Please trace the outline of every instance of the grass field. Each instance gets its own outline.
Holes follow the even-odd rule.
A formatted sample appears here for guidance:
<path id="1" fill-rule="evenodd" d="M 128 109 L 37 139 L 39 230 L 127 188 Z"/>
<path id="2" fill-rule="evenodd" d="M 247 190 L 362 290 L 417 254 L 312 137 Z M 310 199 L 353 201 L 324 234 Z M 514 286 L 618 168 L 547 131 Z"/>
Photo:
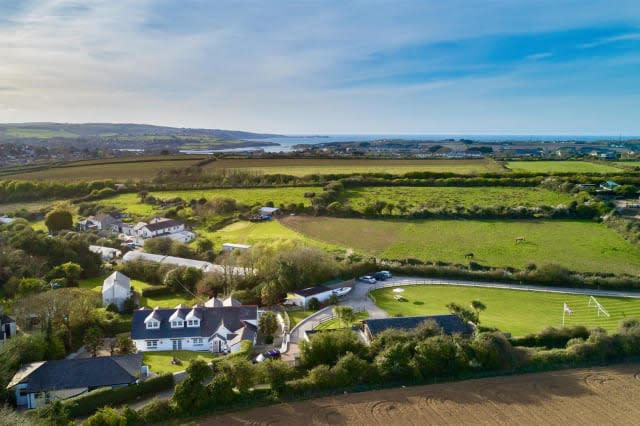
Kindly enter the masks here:
<path id="1" fill-rule="evenodd" d="M 501 165 L 490 159 L 468 160 L 362 160 L 340 159 L 259 159 L 237 160 L 230 159 L 213 162 L 204 167 L 209 170 L 218 169 L 245 169 L 267 174 L 286 174 L 298 176 L 303 176 L 313 174 L 341 174 L 364 173 L 380 173 L 403 174 L 410 172 L 423 172 L 469 174 L 505 172 L 505 170 Z"/>
<path id="2" fill-rule="evenodd" d="M 143 364 L 148 365 L 151 371 L 158 374 L 169 373 L 174 373 L 180 371 L 186 370 L 191 360 L 197 359 L 201 359 L 208 363 L 219 356 L 219 355 L 207 352 L 195 352 L 182 350 L 180 351 L 167 351 L 145 352 L 143 358 Z M 175 365 L 171 363 L 174 356 L 182 361 L 182 365 Z"/>
<path id="3" fill-rule="evenodd" d="M 22 128 L 17 127 L 13 128 L 7 128 L 6 133 L 7 137 L 22 138 L 73 138 L 78 136 L 76 134 L 62 130 L 41 129 L 35 128 Z"/>
<path id="4" fill-rule="evenodd" d="M 288 187 L 286 188 L 260 188 L 192 190 L 151 192 L 150 195 L 162 199 L 170 199 L 179 197 L 187 201 L 194 199 L 204 198 L 208 200 L 218 197 L 235 199 L 238 203 L 253 206 L 261 206 L 270 201 L 276 205 L 292 203 L 310 205 L 310 199 L 304 197 L 304 193 L 310 191 L 322 191 L 321 187 Z M 123 211 L 139 216 L 150 216 L 159 209 L 154 205 L 141 203 L 137 194 L 128 193 L 119 195 L 100 201 L 102 205 L 115 207 Z"/>
<path id="5" fill-rule="evenodd" d="M 404 286 L 401 294 L 404 300 L 400 301 L 394 299 L 393 288 L 380 289 L 373 292 L 376 304 L 392 316 L 400 314 L 404 316 L 427 315 L 448 313 L 446 305 L 453 302 L 466 306 L 473 300 L 481 300 L 488 308 L 480 314 L 481 324 L 490 327 L 494 327 L 517 336 L 539 331 L 548 326 L 562 326 L 563 303 L 567 303 L 574 313 L 565 317 L 565 325 L 584 325 L 588 327 L 600 326 L 609 331 L 615 330 L 620 320 L 626 317 L 640 318 L 640 299 L 624 298 L 596 297 L 611 316 L 608 318 L 602 315 L 598 318 L 596 309 L 588 306 L 589 297 L 582 295 L 469 287 L 426 285 Z"/>
<path id="6" fill-rule="evenodd" d="M 537 264 L 556 263 L 576 271 L 625 273 L 634 274 L 640 273 L 640 251 L 614 231 L 598 223 L 585 221 L 445 220 L 399 221 L 297 217 L 286 217 L 282 221 L 286 226 L 310 238 L 362 252 L 392 259 L 414 258 L 433 261 L 437 260 L 455 263 L 466 263 L 464 255 L 469 252 L 475 253 L 474 260 L 482 265 L 523 267 L 530 262 Z M 518 235 L 527 238 L 524 243 L 515 244 L 515 239 Z"/>
<path id="7" fill-rule="evenodd" d="M 305 318 L 310 315 L 314 313 L 314 311 L 306 310 L 293 310 L 291 311 L 287 311 L 288 315 L 290 319 L 290 328 L 292 328 Z"/>
<path id="8" fill-rule="evenodd" d="M 366 206 L 374 204 L 379 199 L 398 206 L 402 205 L 409 211 L 413 209 L 429 209 L 450 208 L 458 206 L 472 207 L 473 206 L 486 207 L 505 206 L 509 207 L 518 206 L 536 207 L 541 205 L 554 206 L 561 204 L 568 205 L 573 199 L 570 195 L 539 188 L 495 187 L 365 187 L 346 190 L 345 197 L 356 211 L 363 211 Z M 400 210 L 396 207 L 393 211 L 394 214 L 401 214 Z"/>
<path id="9" fill-rule="evenodd" d="M 236 222 L 217 231 L 211 232 L 201 229 L 196 230 L 198 236 L 207 238 L 214 242 L 214 247 L 220 247 L 224 243 L 232 243 L 253 244 L 261 242 L 272 242 L 276 240 L 296 240 L 330 251 L 344 251 L 341 247 L 308 238 L 304 235 L 286 227 L 277 221 L 273 220 L 272 221 L 256 223 L 245 221 Z"/>
<path id="10" fill-rule="evenodd" d="M 321 330 L 325 330 L 334 329 L 344 328 L 343 324 L 342 324 L 336 319 L 332 319 L 318 325 L 315 329 Z M 365 311 L 366 312 L 359 312 L 355 313 L 355 318 L 352 324 L 353 325 L 357 324 L 361 321 L 369 317 L 369 313 Z"/>
<path id="11" fill-rule="evenodd" d="M 599 174 L 614 173 L 622 172 L 622 169 L 606 164 L 583 161 L 511 161 L 506 164 L 507 168 L 515 172 L 526 173 L 595 173 Z"/>
<path id="12" fill-rule="evenodd" d="M 175 156 L 175 158 L 169 157 L 152 157 L 145 161 L 141 158 L 135 159 L 128 158 L 116 159 L 110 159 L 100 162 L 93 161 L 87 162 L 68 163 L 62 166 L 55 166 L 47 169 L 29 172 L 25 172 L 7 175 L 1 178 L 5 179 L 28 180 L 50 180 L 67 182 L 111 179 L 120 182 L 154 178 L 162 170 L 181 168 L 190 166 L 198 162 L 202 157 Z"/>

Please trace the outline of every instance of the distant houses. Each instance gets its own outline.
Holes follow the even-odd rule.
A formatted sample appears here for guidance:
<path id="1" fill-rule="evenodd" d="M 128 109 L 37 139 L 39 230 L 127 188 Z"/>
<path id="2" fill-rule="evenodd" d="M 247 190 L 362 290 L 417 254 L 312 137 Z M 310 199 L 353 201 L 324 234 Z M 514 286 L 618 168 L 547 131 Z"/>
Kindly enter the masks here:
<path id="1" fill-rule="evenodd" d="M 195 239 L 195 234 L 185 228 L 185 224 L 177 220 L 160 217 L 156 217 L 148 222 L 139 222 L 134 225 L 125 222 L 110 215 L 105 213 L 87 217 L 87 218 L 78 222 L 78 229 L 82 231 L 96 231 L 106 233 L 113 233 L 122 234 L 126 236 L 139 238 L 143 240 L 156 237 L 167 237 L 183 243 L 189 243 Z"/>
<path id="2" fill-rule="evenodd" d="M 33 409 L 54 401 L 65 400 L 98 388 L 109 387 L 119 387 L 136 384 L 141 374 L 143 354 L 133 354 L 131 355 L 77 359 L 69 359 L 38 362 L 25 365 L 16 373 L 6 388 L 15 392 L 17 406 Z"/>
<path id="3" fill-rule="evenodd" d="M 215 299 L 202 306 L 196 305 L 190 308 L 179 305 L 172 309 L 159 308 L 138 310 L 133 313 L 131 336 L 138 351 L 182 350 L 197 351 L 206 351 L 216 353 L 231 353 L 239 351 L 244 340 L 255 344 L 258 327 L 258 306 L 246 306 L 233 299 Z"/>
<path id="4" fill-rule="evenodd" d="M 111 247 L 100 246 L 94 245 L 89 245 L 89 250 L 92 252 L 100 255 L 102 260 L 106 262 L 112 261 L 122 256 L 122 251 Z"/>
<path id="5" fill-rule="evenodd" d="M 107 306 L 114 303 L 120 311 L 124 308 L 124 303 L 132 296 L 130 279 L 125 275 L 117 271 L 111 274 L 104 280 L 102 288 L 102 294 L 103 306 Z"/>

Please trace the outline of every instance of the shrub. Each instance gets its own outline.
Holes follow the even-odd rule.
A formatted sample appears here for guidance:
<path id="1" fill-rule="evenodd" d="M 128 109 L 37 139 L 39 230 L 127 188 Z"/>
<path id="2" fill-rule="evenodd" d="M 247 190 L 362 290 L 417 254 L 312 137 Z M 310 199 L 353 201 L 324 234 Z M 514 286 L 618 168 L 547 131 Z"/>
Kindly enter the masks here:
<path id="1" fill-rule="evenodd" d="M 140 410 L 140 416 L 146 424 L 157 424 L 173 417 L 176 411 L 170 401 L 164 400 L 154 399 Z"/>
<path id="2" fill-rule="evenodd" d="M 313 311 L 316 311 L 320 309 L 320 303 L 318 299 L 314 297 L 313 297 L 309 300 L 308 307 L 309 309 Z"/>

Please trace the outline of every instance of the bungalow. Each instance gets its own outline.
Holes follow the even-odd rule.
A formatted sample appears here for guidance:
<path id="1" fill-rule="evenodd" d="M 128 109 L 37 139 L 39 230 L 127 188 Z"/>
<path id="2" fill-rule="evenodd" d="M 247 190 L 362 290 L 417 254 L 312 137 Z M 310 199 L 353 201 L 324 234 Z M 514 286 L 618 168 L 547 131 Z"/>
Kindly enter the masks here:
<path id="1" fill-rule="evenodd" d="M 278 208 L 270 207 L 261 207 L 259 210 L 259 215 L 266 217 L 270 217 L 280 215 L 282 211 Z"/>
<path id="2" fill-rule="evenodd" d="M 324 286 L 316 286 L 294 291 L 287 294 L 287 303 L 303 307 L 307 307 L 311 299 L 315 298 L 321 303 L 325 302 L 331 297 L 335 290 Z"/>
<path id="3" fill-rule="evenodd" d="M 16 335 L 16 324 L 15 320 L 8 316 L 0 313 L 0 341 L 4 342 L 5 339 L 9 339 Z"/>
<path id="4" fill-rule="evenodd" d="M 38 362 L 25 365 L 16 373 L 8 385 L 6 389 L 15 389 L 17 406 L 33 409 L 53 401 L 64 400 L 98 388 L 107 387 L 121 387 L 137 383 L 141 370 L 143 354 L 138 354 L 120 356 L 77 359 L 69 359 Z"/>
<path id="5" fill-rule="evenodd" d="M 93 245 L 89 245 L 89 250 L 92 252 L 100 255 L 102 260 L 106 262 L 112 261 L 121 256 L 122 254 L 121 250 L 109 247 Z"/>
<path id="6" fill-rule="evenodd" d="M 211 307 L 194 305 L 191 309 L 178 304 L 175 309 L 156 308 L 152 310 L 142 308 L 133 313 L 131 337 L 138 351 L 159 351 L 174 350 L 207 351 L 217 353 L 232 353 L 240 350 L 242 341 L 248 341 L 255 344 L 258 327 L 258 311 L 257 306 L 227 305 Z"/>
<path id="7" fill-rule="evenodd" d="M 138 236 L 145 238 L 150 238 L 183 231 L 185 230 L 185 225 L 178 221 L 171 219 L 156 217 L 148 223 L 140 222 L 136 227 Z"/>
<path id="8" fill-rule="evenodd" d="M 222 247 L 222 251 L 224 252 L 228 252 L 236 250 L 243 251 L 250 249 L 252 246 L 250 245 L 234 243 L 223 243 Z"/>
<path id="9" fill-rule="evenodd" d="M 450 335 L 454 334 L 469 335 L 473 333 L 473 326 L 461 320 L 457 315 L 445 314 L 443 315 L 423 316 L 401 317 L 397 317 L 377 319 L 366 319 L 362 321 L 362 333 L 365 341 L 370 344 L 373 339 L 382 332 L 389 329 L 395 329 L 408 331 L 413 329 L 425 321 L 433 321 L 441 327 L 444 333 Z"/>
<path id="10" fill-rule="evenodd" d="M 601 182 L 600 186 L 603 190 L 608 191 L 612 191 L 619 187 L 620 185 L 613 181 L 606 181 L 602 183 Z"/>
<path id="11" fill-rule="evenodd" d="M 102 288 L 102 294 L 103 306 L 107 306 L 111 304 L 115 304 L 119 310 L 123 310 L 125 301 L 132 296 L 130 279 L 125 275 L 117 271 L 116 271 L 104 280 Z"/>
<path id="12" fill-rule="evenodd" d="M 101 213 L 94 216 L 89 216 L 84 220 L 79 222 L 79 228 L 84 231 L 91 230 L 106 231 L 113 232 L 117 232 L 118 226 L 120 221 L 109 214 Z"/>

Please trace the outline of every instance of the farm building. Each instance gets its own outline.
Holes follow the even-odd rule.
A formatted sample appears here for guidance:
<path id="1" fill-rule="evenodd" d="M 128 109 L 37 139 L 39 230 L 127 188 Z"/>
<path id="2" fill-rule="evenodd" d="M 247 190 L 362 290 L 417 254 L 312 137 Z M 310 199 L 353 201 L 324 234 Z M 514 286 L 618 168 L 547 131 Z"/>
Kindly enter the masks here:
<path id="1" fill-rule="evenodd" d="M 94 245 L 90 245 L 88 249 L 92 252 L 100 255 L 103 261 L 108 262 L 119 258 L 123 253 L 119 250 L 114 248 Z"/>
<path id="2" fill-rule="evenodd" d="M 8 224 L 6 225 L 13 223 L 15 220 L 15 218 L 9 217 L 5 215 L 1 216 L 0 217 L 0 224 Z"/>
<path id="3" fill-rule="evenodd" d="M 33 409 L 54 401 L 67 399 L 79 395 L 97 388 L 108 387 L 120 387 L 137 383 L 142 367 L 142 353 L 121 356 L 88 358 L 82 359 L 67 359 L 32 363 L 24 366 L 15 374 L 6 389 L 15 389 L 17 406 Z"/>
<path id="4" fill-rule="evenodd" d="M 253 246 L 244 244 L 228 243 L 223 243 L 222 248 L 222 252 L 227 252 L 237 250 L 243 251 L 249 249 Z"/>
<path id="5" fill-rule="evenodd" d="M 16 335 L 16 322 L 10 317 L 6 315 L 0 313 L 0 341 L 4 342 L 5 339 L 9 339 Z"/>
<path id="6" fill-rule="evenodd" d="M 241 342 L 245 340 L 255 343 L 258 326 L 258 311 L 257 306 L 229 305 L 210 307 L 203 307 L 196 305 L 189 309 L 179 305 L 172 309 L 156 308 L 152 310 L 142 309 L 135 311 L 133 315 L 131 336 L 138 351 L 180 350 L 199 351 L 207 351 L 217 353 L 237 352 L 241 346 Z"/>
<path id="7" fill-rule="evenodd" d="M 308 306 L 309 303 L 312 298 L 316 298 L 320 303 L 327 301 L 331 297 L 334 292 L 334 290 L 324 286 L 316 286 L 294 291 L 287 294 L 287 302 L 291 304 L 304 307 Z"/>
<path id="8" fill-rule="evenodd" d="M 83 220 L 78 223 L 79 229 L 83 231 L 94 230 L 102 231 L 117 232 L 118 226 L 120 221 L 109 214 L 101 213 L 94 216 L 90 216 Z"/>
<path id="9" fill-rule="evenodd" d="M 193 240 L 196 236 L 192 232 L 185 230 L 185 224 L 172 219 L 157 217 L 152 219 L 149 223 L 141 222 L 134 226 L 134 230 L 138 236 L 144 239 L 163 236 L 171 238 L 180 242 L 187 243 Z"/>
<path id="10" fill-rule="evenodd" d="M 441 327 L 444 333 L 451 335 L 455 334 L 470 335 L 473 331 L 473 326 L 462 321 L 458 316 L 449 314 L 442 315 L 403 317 L 397 317 L 377 319 L 366 319 L 362 321 L 362 332 L 367 343 L 370 343 L 379 334 L 387 329 L 412 330 L 425 321 L 433 321 Z"/>
<path id="11" fill-rule="evenodd" d="M 178 266 L 191 267 L 199 269 L 206 273 L 207 272 L 225 272 L 225 267 L 205 261 L 169 256 L 147 253 L 139 251 L 130 251 L 124 255 L 122 259 L 123 263 L 135 261 L 153 262 L 163 264 L 168 264 Z M 246 268 L 232 267 L 230 268 L 226 268 L 226 271 L 238 275 L 244 275 L 246 272 Z"/>
<path id="12" fill-rule="evenodd" d="M 125 275 L 116 271 L 104 280 L 102 288 L 102 292 L 103 306 L 107 306 L 113 303 L 117 306 L 119 310 L 122 310 L 124 306 L 124 302 L 131 297 L 131 288 L 130 279 Z"/>
<path id="13" fill-rule="evenodd" d="M 281 214 L 281 210 L 279 208 L 271 207 L 261 207 L 259 210 L 259 214 L 262 216 L 270 217 L 275 216 L 277 216 Z"/>

